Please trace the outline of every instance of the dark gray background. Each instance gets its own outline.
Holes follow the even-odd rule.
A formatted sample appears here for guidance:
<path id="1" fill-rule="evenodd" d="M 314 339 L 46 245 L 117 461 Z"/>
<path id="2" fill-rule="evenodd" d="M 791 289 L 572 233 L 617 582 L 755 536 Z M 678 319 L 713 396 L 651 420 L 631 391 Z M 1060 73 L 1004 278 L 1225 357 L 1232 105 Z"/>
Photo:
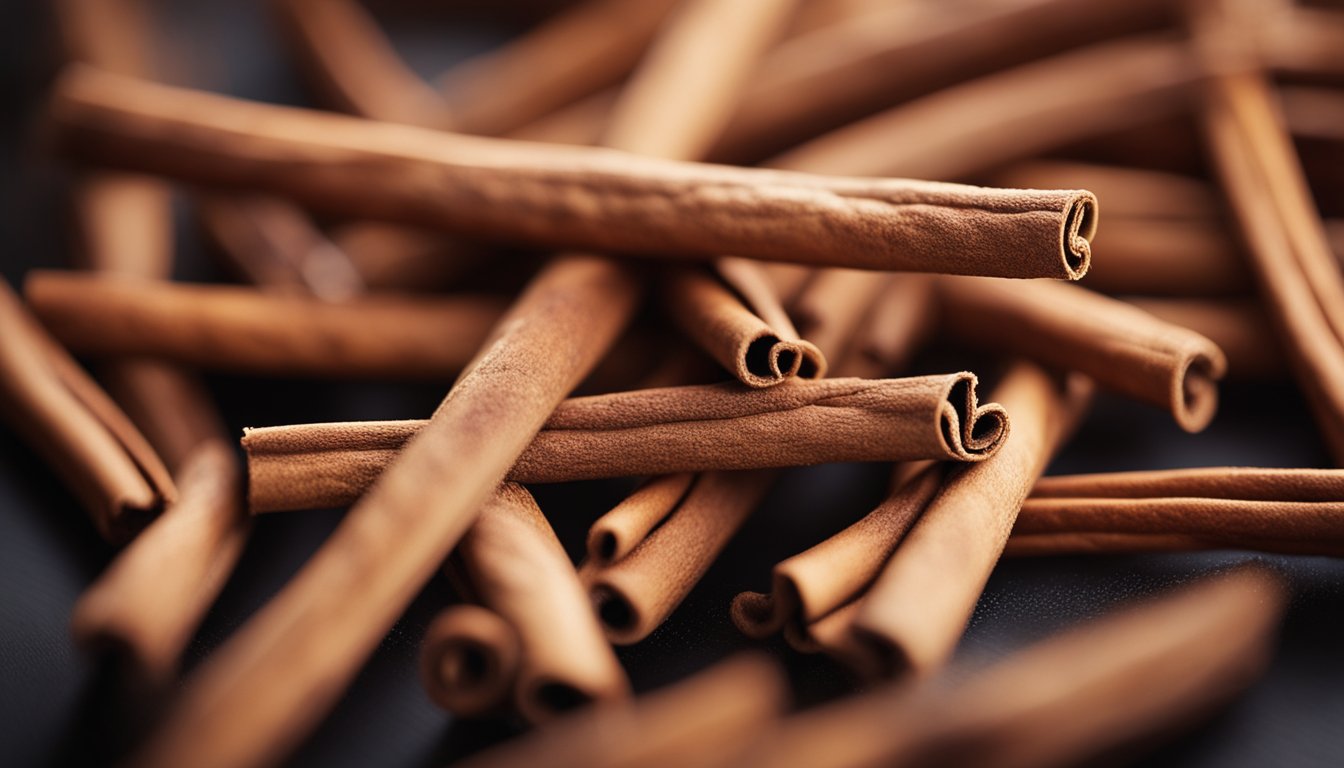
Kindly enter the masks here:
<path id="1" fill-rule="evenodd" d="M 1294 595 L 1277 654 L 1267 676 L 1223 715 L 1145 758 L 1152 763 L 1189 766 L 1344 766 L 1344 630 L 1337 619 L 1344 607 L 1344 563 L 1326 559 L 1230 553 L 1062 558 L 1005 562 L 995 572 L 960 649 L 959 662 L 980 664 L 1124 601 L 1138 599 L 1245 560 L 1264 560 L 1291 579 Z M 40 461 L 7 430 L 0 435 L 0 764 L 101 763 L 117 746 L 116 730 L 129 711 L 103 665 L 73 650 L 66 626 L 72 603 L 115 553 L 96 536 L 77 504 Z M 785 663 L 800 701 L 809 704 L 854 689 L 842 670 L 823 658 L 798 656 L 777 641 L 757 644 L 740 636 L 727 619 L 727 602 L 741 589 L 765 589 L 770 565 L 841 528 L 867 511 L 881 497 L 885 472 L 881 467 L 840 465 L 790 472 L 679 610 L 648 641 L 618 651 L 639 691 L 674 681 L 740 648 L 759 647 Z M 1202 465 L 1325 466 L 1326 459 L 1299 394 L 1288 385 L 1227 385 L 1218 420 L 1200 436 L 1184 435 L 1161 413 L 1106 396 L 1052 472 L 1102 471 Z M 414 674 L 418 642 L 431 617 L 450 597 L 445 584 L 431 582 L 394 629 L 332 715 L 293 758 L 297 765 L 436 765 L 516 731 L 513 722 L 457 722 L 428 704 Z M 45 2 L 10 1 L 0 33 L 0 97 L 4 106 L 0 198 L 4 225 L 0 265 L 13 285 L 32 267 L 66 265 L 70 238 L 60 164 L 36 151 L 38 105 L 56 62 Z M 261 10 L 252 3 L 175 3 L 167 52 L 185 65 L 179 79 L 254 98 L 301 104 L 304 98 Z M 339 419 L 420 417 L 432 410 L 445 385 L 355 384 L 217 377 L 209 380 L 232 427 Z M 188 668 L 210 652 L 285 583 L 339 521 L 338 510 L 262 518 L 235 575 L 189 648 Z M 463 22 L 389 15 L 382 19 L 411 63 L 427 75 L 509 33 L 509 25 L 480 19 Z M 630 489 L 627 481 L 535 488 L 538 499 L 574 555 L 590 522 Z M 184 214 L 180 277 L 200 280 L 220 279 Z M 931 369 L 973 365 L 975 360 L 954 356 L 921 364 Z"/>

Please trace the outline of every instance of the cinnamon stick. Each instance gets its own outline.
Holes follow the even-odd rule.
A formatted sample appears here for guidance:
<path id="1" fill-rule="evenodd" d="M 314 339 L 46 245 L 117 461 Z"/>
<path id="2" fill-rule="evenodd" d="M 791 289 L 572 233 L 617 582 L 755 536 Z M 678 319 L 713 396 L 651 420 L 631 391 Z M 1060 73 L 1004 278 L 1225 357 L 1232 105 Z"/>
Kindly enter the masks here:
<path id="1" fill-rule="evenodd" d="M 470 593 L 514 628 L 519 648 L 513 699 L 518 710 L 529 722 L 543 723 L 570 709 L 594 702 L 609 703 L 629 697 L 629 684 L 589 606 L 588 597 L 560 543 L 530 494 L 517 484 L 505 483 L 487 504 L 455 550 Z M 504 658 L 508 653 L 502 649 L 489 653 L 492 658 Z"/>
<path id="2" fill-rule="evenodd" d="M 694 480 L 696 476 L 687 472 L 653 477 L 624 500 L 593 523 L 586 540 L 587 555 L 583 565 L 584 570 L 609 564 L 624 558 L 676 509 Z"/>
<path id="3" fill-rule="evenodd" d="M 1199 721 L 1250 684 L 1266 666 L 1287 598 L 1281 580 L 1261 568 L 1239 569 L 1067 630 L 962 679 L 886 688 L 784 720 L 759 739 L 753 752 L 737 757 L 735 764 L 760 767 L 846 768 L 876 765 L 972 765 L 998 768 L 1084 764 Z"/>
<path id="4" fill-rule="evenodd" d="M 1189 9 L 1200 55 L 1219 73 L 1203 88 L 1202 123 L 1216 171 L 1232 208 L 1265 303 L 1295 375 L 1315 413 L 1318 426 L 1333 457 L 1344 460 L 1344 358 L 1344 277 L 1327 243 L 1323 227 L 1304 180 L 1302 169 L 1276 110 L 1265 77 L 1250 66 L 1255 56 L 1240 47 L 1235 15 L 1221 5 L 1211 4 Z M 1241 25 L 1257 23 L 1259 18 L 1242 19 Z"/>
<path id="5" fill-rule="evenodd" d="M 333 230 L 331 239 L 352 265 L 367 287 L 374 291 L 419 292 L 440 291 L 454 286 L 488 265 L 493 254 L 474 245 L 445 238 L 437 233 L 397 226 L 365 222 L 356 222 Z"/>
<path id="6" fill-rule="evenodd" d="M 880 378 L 904 373 L 912 357 L 932 334 L 938 312 L 933 282 L 929 276 L 914 274 L 893 275 L 877 299 L 868 320 L 856 335 L 846 356 L 839 365 L 837 374 L 864 378 Z"/>
<path id="7" fill-rule="evenodd" d="M 696 476 L 688 491 L 662 523 L 625 556 L 605 564 L 595 564 L 585 574 L 596 610 L 608 638 L 616 644 L 632 644 L 645 638 L 664 621 L 686 597 L 730 539 L 767 493 L 778 474 L 770 469 L 739 472 L 707 472 Z"/>
<path id="8" fill-rule="evenodd" d="M 440 77 L 439 87 L 453 109 L 453 130 L 480 135 L 503 135 L 624 78 L 639 61 L 675 3 L 671 0 L 629 3 L 622 0 L 589 0 L 562 12 L 500 48 L 457 65 Z"/>
<path id="9" fill-rule="evenodd" d="M 405 65 L 378 28 L 375 20 L 359 3 L 352 0 L 276 0 L 270 4 L 307 75 L 320 85 L 321 92 L 342 110 L 383 121 L 416 125 L 448 127 L 455 117 L 440 95 Z"/>
<path id="10" fill-rule="evenodd" d="M 1327 469 L 1295 469 L 1232 467 L 1207 467 L 1201 468 L 1105 473 L 1045 477 L 1038 480 L 1031 494 L 1037 498 L 1102 498 L 1135 499 L 1157 497 L 1193 497 L 1266 501 L 1333 502 L 1344 498 L 1344 471 Z"/>
<path id="11" fill-rule="evenodd" d="M 1014 429 L 1000 452 L 991 460 L 952 475 L 930 502 L 862 599 L 808 627 L 811 639 L 868 678 L 912 672 L 924 673 L 943 664 L 950 656 L 1001 551 L 1023 500 L 1053 453 L 1074 426 L 1087 402 L 1090 388 L 1085 380 L 1073 377 L 1061 390 L 1044 372 L 1028 363 L 1018 363 L 1011 369 L 994 393 L 1014 415 Z"/>
<path id="12" fill-rule="evenodd" d="M 1006 413 L 997 403 L 979 404 L 974 374 L 956 374 L 888 380 L 831 379 L 793 382 L 754 391 L 735 383 L 654 389 L 570 399 L 557 408 L 508 473 L 515 482 L 550 482 L 708 470 L 755 469 L 843 461 L 943 459 L 977 463 L 996 453 L 1009 431 Z M 408 442 L 429 427 L 423 420 L 300 425 L 246 430 L 242 443 L 248 455 L 251 506 L 257 512 L 341 506 L 358 498 Z"/>
<path id="13" fill-rule="evenodd" d="M 1000 350 L 1011 350 L 1057 367 L 1083 372 L 1108 389 L 1167 410 L 1182 430 L 1199 432 L 1211 421 L 1217 409 L 1217 382 L 1226 373 L 1226 357 L 1212 342 L 1194 332 L 1159 320 L 1132 306 L 1080 288 L 1036 283 L 1008 286 L 994 281 L 958 279 L 938 283 L 943 328 L 959 341 Z"/>
<path id="14" fill-rule="evenodd" d="M 704 258 L 722 254 L 832 266 L 1075 279 L 1086 272 L 1096 199 L 1082 191 L 1009 191 L 905 180 L 866 181 L 638 158 L 612 151 L 457 137 L 413 128 L 256 104 L 76 68 L 59 80 L 50 119 L 65 147 L 79 157 L 215 185 L 256 187 L 335 213 L 434 227 L 468 236 L 559 247 L 579 247 L 639 254 Z"/>
<path id="15" fill-rule="evenodd" d="M 67 483 L 105 539 L 125 541 L 177 497 L 177 490 L 167 469 L 140 432 L 107 395 L 31 317 L 7 284 L 0 285 L 0 317 L 6 332 L 0 334 L 0 397 L 5 401 L 5 420 L 32 445 Z"/>
<path id="16" fill-rule="evenodd" d="M 431 624 L 422 643 L 420 659 L 421 681 L 430 699 L 441 708 L 463 717 L 474 717 L 501 710 L 513 691 L 520 662 L 519 640 L 513 627 L 495 612 L 477 605 L 459 604 L 443 610 Z"/>
<path id="17" fill-rule="evenodd" d="M 890 281 L 890 275 L 847 269 L 823 269 L 815 272 L 790 305 L 801 334 L 817 347 L 827 358 L 839 361 L 847 358 L 853 339 Z"/>
<path id="18" fill-rule="evenodd" d="M 850 175 L 884 175 L 894 173 L 924 178 L 960 178 L 1098 134 L 1149 123 L 1185 108 L 1205 74 L 1183 41 L 1157 36 L 1121 39 L 1067 53 L 958 85 L 848 125 L 773 159 L 771 165 L 781 167 L 824 167 L 831 173 Z"/>
<path id="19" fill-rule="evenodd" d="M 898 469 L 892 492 L 881 505 L 849 527 L 811 548 L 776 565 L 772 572 L 770 593 L 742 592 L 733 599 L 730 612 L 733 622 L 745 635 L 759 639 L 784 630 L 796 646 L 806 644 L 807 627 L 858 598 L 880 572 L 891 554 L 940 486 L 943 478 L 943 468 L 933 465 L 919 470 L 909 477 Z"/>
<path id="20" fill-rule="evenodd" d="M 688 679 L 636 699 L 629 707 L 592 708 L 462 761 L 463 768 L 520 768 L 545 764 L 557 768 L 694 768 L 717 765 L 727 756 L 739 753 L 766 725 L 778 717 L 788 697 L 787 686 L 778 667 L 763 657 L 743 655 L 726 660 Z"/>
<path id="21" fill-rule="evenodd" d="M 37 271 L 29 275 L 24 290 L 35 311 L 55 336 L 79 353 L 100 356 L 152 357 L 198 367 L 277 375 L 447 377 L 463 369 L 503 311 L 500 301 L 484 297 L 423 298 L 371 296 L 335 304 L 296 295 L 261 294 L 255 290 L 224 286 L 173 284 L 157 281 L 102 278 L 71 273 Z"/>
<path id="22" fill-rule="evenodd" d="M 1206 183 L 1194 178 L 1174 173 L 1121 166 L 1066 161 L 1033 159 L 1014 164 L 991 175 L 991 180 L 998 186 L 1022 188 L 1055 188 L 1060 185 L 1088 188 L 1106 201 L 1107 225 L 1109 230 L 1112 218 L 1149 220 L 1162 219 L 1212 221 L 1221 218 L 1220 204 L 1215 190 Z"/>

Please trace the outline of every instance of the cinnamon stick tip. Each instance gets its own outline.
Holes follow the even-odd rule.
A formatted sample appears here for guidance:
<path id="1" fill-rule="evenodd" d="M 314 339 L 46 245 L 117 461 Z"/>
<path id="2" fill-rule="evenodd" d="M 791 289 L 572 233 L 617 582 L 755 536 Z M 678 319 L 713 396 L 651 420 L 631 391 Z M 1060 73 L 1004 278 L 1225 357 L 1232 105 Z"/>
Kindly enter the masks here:
<path id="1" fill-rule="evenodd" d="M 1097 227 L 1099 203 L 1095 195 L 1091 192 L 1084 190 L 1071 191 L 1066 201 L 1065 214 L 1061 228 L 1062 262 L 1068 281 L 1077 281 L 1086 275 L 1090 268 L 1091 252 L 1091 241 L 1095 235 Z"/>
<path id="2" fill-rule="evenodd" d="M 1204 338 L 1204 343 L 1189 352 L 1172 381 L 1170 396 L 1170 409 L 1177 424 L 1185 431 L 1191 433 L 1199 432 L 1206 428 L 1216 414 L 1218 403 L 1218 389 L 1217 382 L 1223 378 L 1227 370 L 1226 355 L 1212 342 Z"/>
<path id="3" fill-rule="evenodd" d="M 604 632 L 610 641 L 616 644 L 632 644 L 644 638 L 649 633 L 637 605 L 618 589 L 609 584 L 598 582 L 593 585 L 590 594 L 593 605 Z"/>
<path id="4" fill-rule="evenodd" d="M 730 618 L 734 625 L 746 636 L 753 639 L 764 639 L 782 627 L 777 617 L 780 612 L 775 597 L 771 594 L 752 592 L 741 592 L 730 603 Z"/>
<path id="5" fill-rule="evenodd" d="M 521 656 L 518 639 L 512 627 L 496 614 L 479 606 L 459 605 L 446 610 L 437 617 L 426 633 L 420 656 L 421 680 L 427 694 L 435 704 L 448 711 L 465 716 L 481 715 L 501 708 L 511 690 Z"/>
<path id="6" fill-rule="evenodd" d="M 996 403 L 979 404 L 976 389 L 979 381 L 972 372 L 961 372 L 950 378 L 942 406 L 939 410 L 939 432 L 949 457 L 960 461 L 973 462 L 983 461 L 993 455 L 1008 437 L 1010 427 L 1008 414 L 1002 406 Z"/>
<path id="7" fill-rule="evenodd" d="M 787 342 L 772 334 L 763 333 L 744 341 L 738 353 L 737 377 L 744 383 L 754 388 L 763 388 L 776 385 L 797 374 L 803 361 L 802 350 L 795 344 Z"/>

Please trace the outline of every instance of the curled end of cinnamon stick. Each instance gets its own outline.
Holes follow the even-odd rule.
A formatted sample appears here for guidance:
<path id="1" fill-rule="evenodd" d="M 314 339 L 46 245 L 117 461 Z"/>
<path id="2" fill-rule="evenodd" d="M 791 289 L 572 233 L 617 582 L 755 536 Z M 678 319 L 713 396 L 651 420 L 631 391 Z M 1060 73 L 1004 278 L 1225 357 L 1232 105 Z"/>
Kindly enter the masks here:
<path id="1" fill-rule="evenodd" d="M 1217 410 L 1218 402 L 1218 392 L 1217 381 L 1223 378 L 1227 369 L 1227 358 L 1215 344 L 1208 342 L 1189 351 L 1172 380 L 1170 395 L 1170 409 L 1177 424 L 1186 431 L 1193 433 L 1203 430 L 1212 420 Z"/>
<path id="2" fill-rule="evenodd" d="M 507 702 L 520 662 L 519 641 L 512 627 L 495 613 L 479 606 L 459 605 L 443 611 L 431 625 L 425 636 L 420 659 L 421 678 L 427 694 L 441 708 L 462 716 L 477 716 L 499 709 Z"/>
<path id="3" fill-rule="evenodd" d="M 1061 238 L 1063 265 L 1068 280 L 1075 281 L 1086 275 L 1090 267 L 1091 252 L 1090 243 L 1096 232 L 1098 215 L 1098 200 L 1091 192 L 1079 190 L 1067 203 L 1066 213 L 1061 228 Z"/>
<path id="4" fill-rule="evenodd" d="M 951 380 L 943 405 L 939 410 L 940 434 L 949 457 L 962 461 L 973 462 L 982 461 L 995 453 L 1007 437 L 1009 432 L 1008 415 L 1003 407 L 995 403 L 979 405 L 976 392 L 977 376 L 968 372 L 963 372 Z"/>
<path id="5" fill-rule="evenodd" d="M 803 353 L 797 344 L 785 341 L 772 334 L 762 334 L 744 342 L 739 352 L 736 375 L 743 383 L 755 388 L 764 388 L 778 384 L 800 372 L 803 361 Z"/>
<path id="6" fill-rule="evenodd" d="M 745 635 L 754 639 L 764 639 L 782 630 L 790 620 L 798 617 L 801 603 L 796 585 L 789 577 L 777 574 L 771 593 L 744 592 L 737 595 L 730 605 L 730 617 L 735 626 Z"/>

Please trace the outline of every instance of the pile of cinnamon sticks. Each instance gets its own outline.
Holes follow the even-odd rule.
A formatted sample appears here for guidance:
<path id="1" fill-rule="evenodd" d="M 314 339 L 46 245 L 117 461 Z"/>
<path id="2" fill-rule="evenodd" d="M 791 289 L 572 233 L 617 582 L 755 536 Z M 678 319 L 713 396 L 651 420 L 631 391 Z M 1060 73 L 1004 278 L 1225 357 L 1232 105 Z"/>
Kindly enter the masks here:
<path id="1" fill-rule="evenodd" d="M 1334 462 L 1344 461 L 1344 287 L 1339 210 L 1316 202 L 1312 188 L 1339 189 L 1338 167 L 1303 163 L 1294 137 L 1340 143 L 1344 98 L 1344 14 L 1280 2 L 1184 1 L 579 0 L 502 46 L 426 82 L 403 62 L 368 10 L 354 0 L 270 0 L 270 16 L 323 111 L 246 101 L 166 82 L 151 6 L 138 0 L 61 0 L 56 13 L 68 63 L 50 86 L 47 145 L 70 167 L 80 269 L 29 272 L 20 294 L 0 285 L 0 391 L 5 419 L 58 472 L 101 534 L 125 547 L 76 605 L 71 628 L 85 648 L 112 648 L 162 714 L 123 757 L 132 766 L 279 764 L 318 726 L 424 584 L 444 576 L 457 597 L 426 629 L 419 666 L 427 696 L 456 715 L 516 717 L 537 729 L 469 760 L 471 765 L 1063 766 L 1148 741 L 1207 715 L 1250 684 L 1269 659 L 1288 590 L 1268 567 L 1241 567 L 1045 640 L 984 668 L 948 665 L 1000 556 L 1231 549 L 1335 557 L 1344 554 L 1344 469 L 1209 468 L 1043 477 L 1102 397 L 1126 397 L 1166 412 L 1180 432 L 1199 433 L 1215 418 L 1222 378 L 1294 379 Z M 756 575 L 722 611 L 746 637 L 833 657 L 867 692 L 793 713 L 782 674 L 765 658 L 736 658 L 655 693 L 635 695 L 615 647 L 642 642 L 673 614 L 789 468 L 837 462 L 890 464 L 885 498 L 858 521 Z M 416 420 L 264 425 L 230 433 L 199 374 L 439 382 L 442 403 Z M 284 588 L 185 678 L 179 660 L 244 551 L 253 514 L 349 507 L 339 527 Z M 605 478 L 639 478 L 616 507 L 594 511 L 581 562 L 571 560 L 545 509 L 527 486 Z M 173 191 L 188 195 L 206 238 L 241 285 L 174 282 Z"/>

